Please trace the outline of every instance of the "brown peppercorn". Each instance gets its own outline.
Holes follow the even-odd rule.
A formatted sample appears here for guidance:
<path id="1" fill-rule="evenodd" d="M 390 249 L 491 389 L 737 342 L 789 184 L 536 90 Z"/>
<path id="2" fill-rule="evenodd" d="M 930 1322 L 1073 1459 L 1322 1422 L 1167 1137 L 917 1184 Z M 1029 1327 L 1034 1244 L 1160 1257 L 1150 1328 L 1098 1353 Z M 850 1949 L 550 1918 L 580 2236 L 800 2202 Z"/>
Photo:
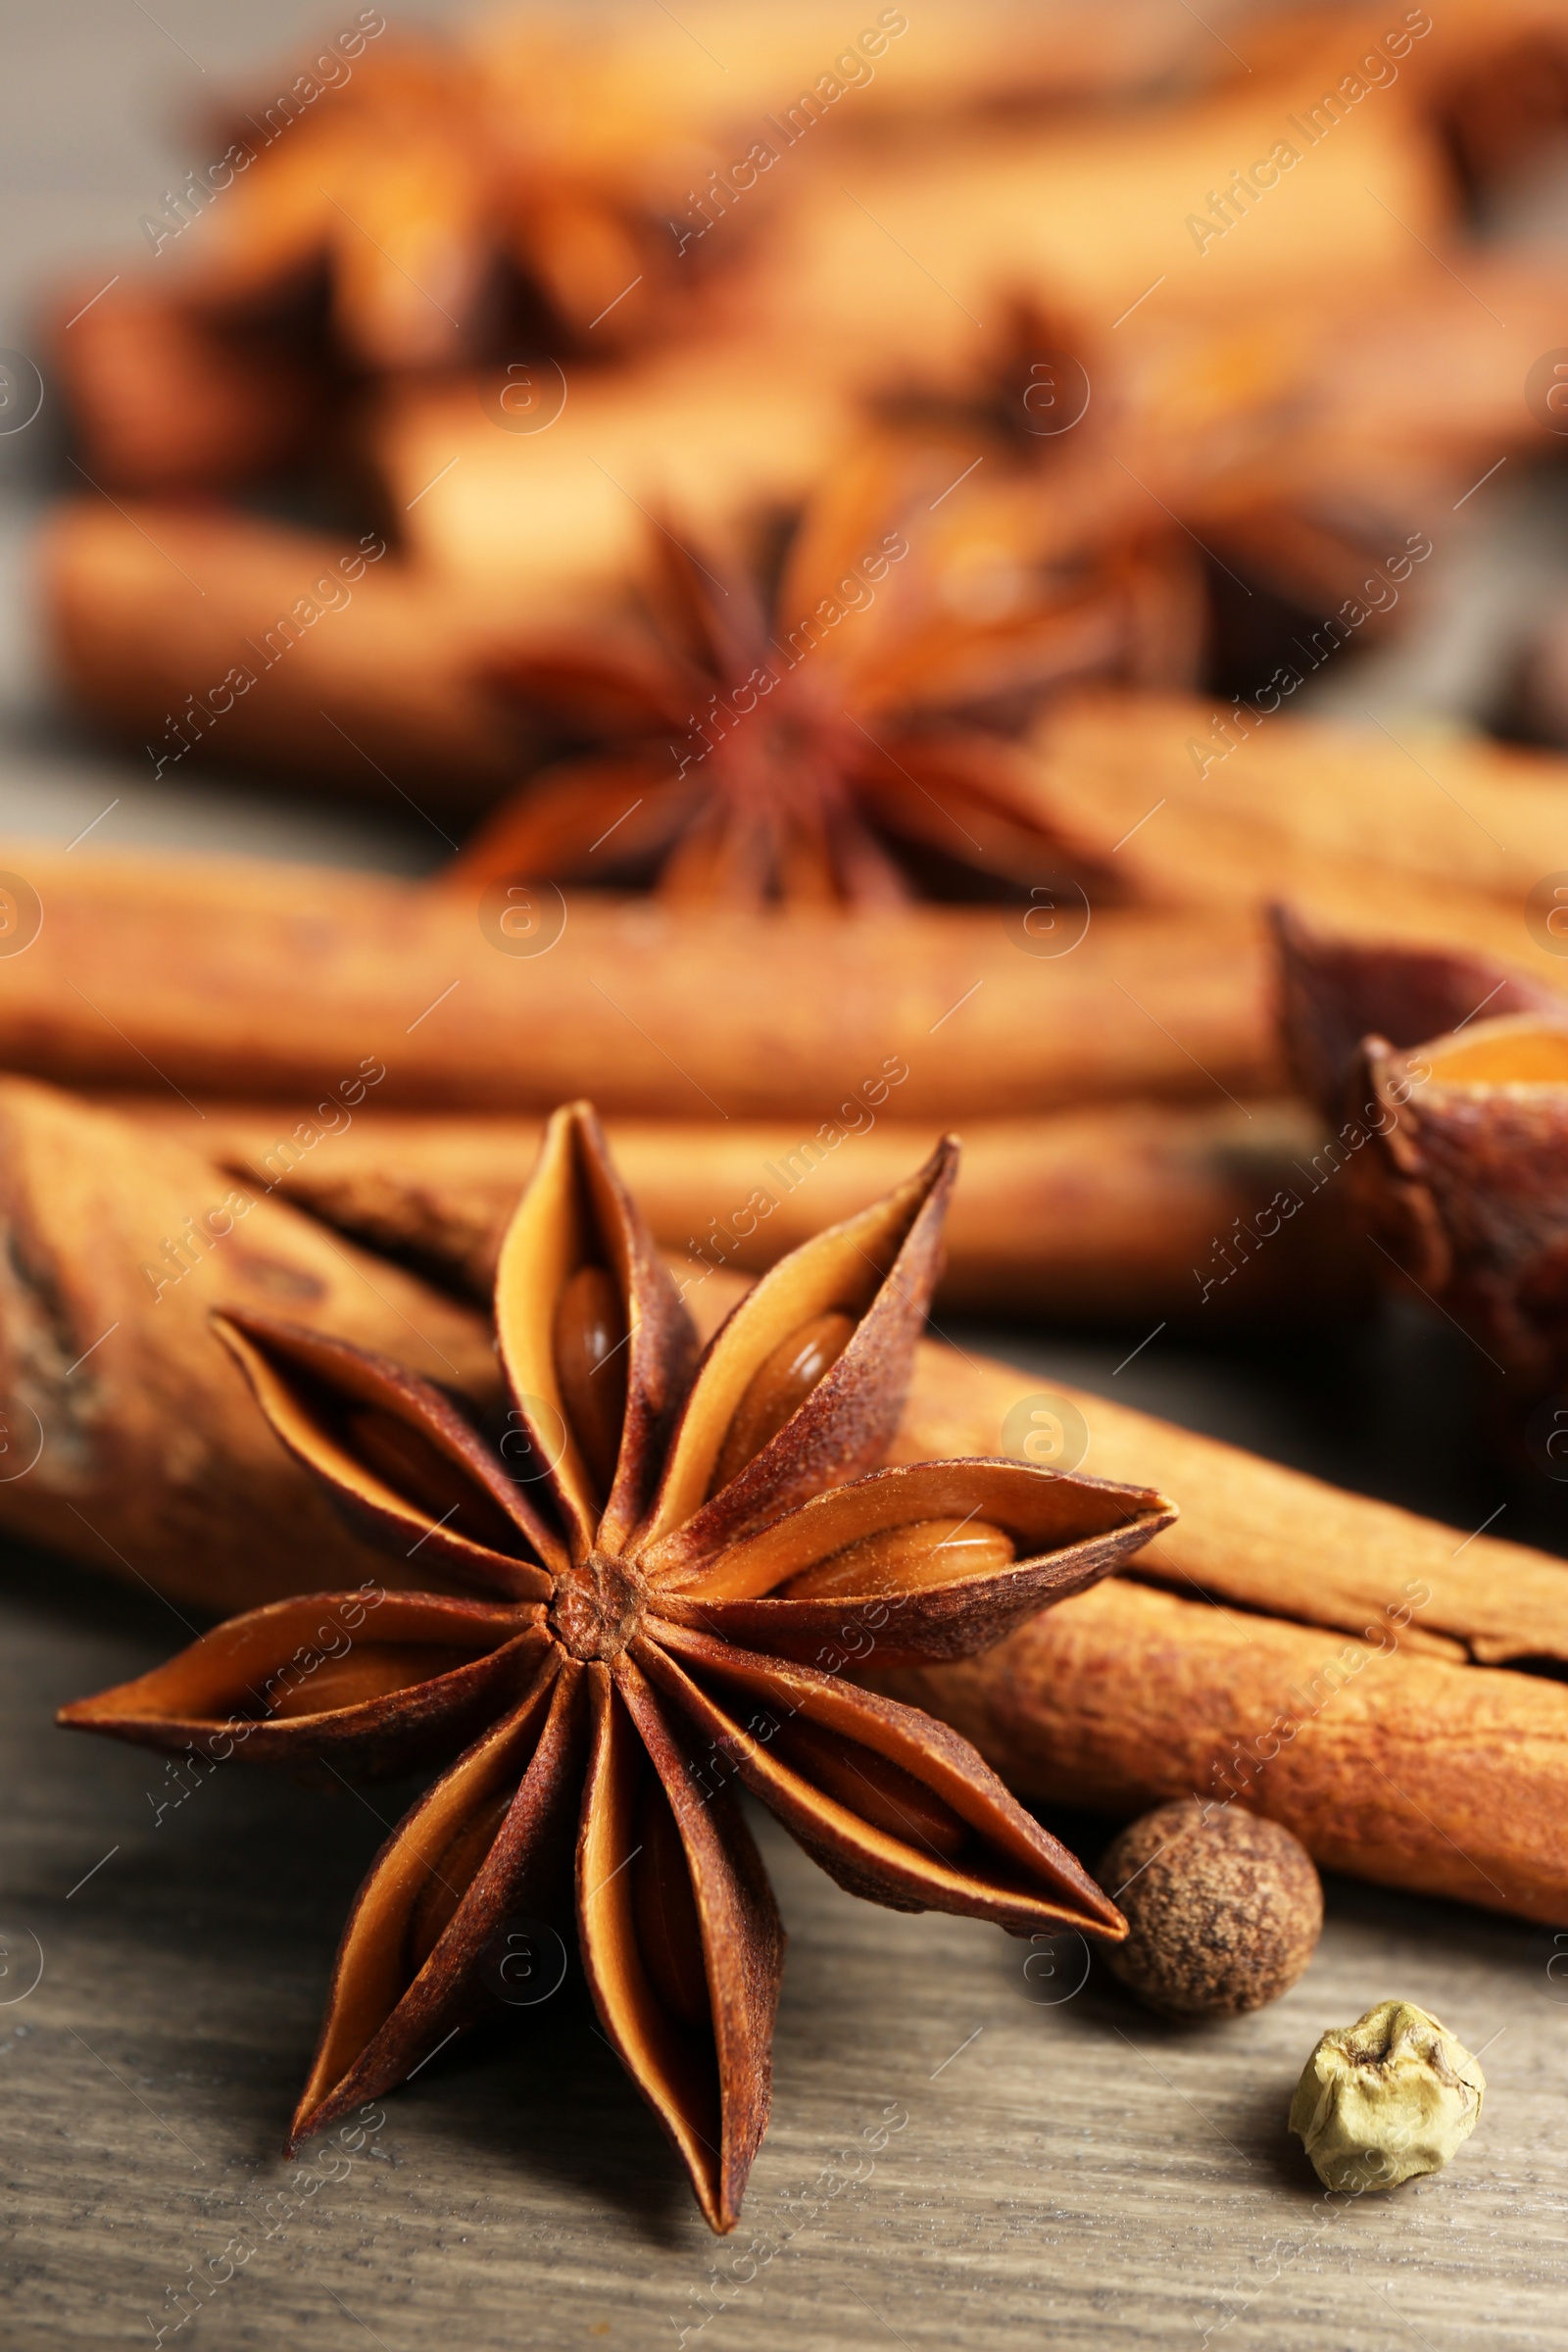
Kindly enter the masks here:
<path id="1" fill-rule="evenodd" d="M 1129 1937 L 1105 1953 L 1113 1973 L 1149 2007 L 1174 2018 L 1236 2014 L 1263 2006 L 1287 1990 L 1305 1970 L 1317 1943 L 1323 1920 L 1322 1889 L 1316 1871 L 1302 1844 L 1284 1827 L 1231 1805 L 1209 1813 L 1194 1798 L 1159 1806 L 1118 1836 L 1101 1862 L 1099 1877 L 1130 1922 Z"/>

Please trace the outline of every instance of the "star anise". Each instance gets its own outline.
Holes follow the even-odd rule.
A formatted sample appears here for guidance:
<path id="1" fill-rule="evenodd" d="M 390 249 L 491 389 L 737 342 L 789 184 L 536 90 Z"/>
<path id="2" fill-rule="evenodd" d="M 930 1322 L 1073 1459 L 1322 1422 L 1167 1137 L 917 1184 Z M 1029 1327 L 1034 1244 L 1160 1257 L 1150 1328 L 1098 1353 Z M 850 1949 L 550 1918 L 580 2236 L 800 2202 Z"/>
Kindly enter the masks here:
<path id="1" fill-rule="evenodd" d="M 491 352 L 503 327 L 528 323 L 554 348 L 572 349 L 595 328 L 589 349 L 600 357 L 648 328 L 673 292 L 672 240 L 650 199 L 643 154 L 651 126 L 634 91 L 590 87 L 581 52 L 535 29 L 528 37 L 452 46 L 407 39 L 367 53 L 343 86 L 329 86 L 309 114 L 239 114 L 231 126 L 236 150 L 252 157 L 215 207 L 198 285 L 214 307 L 230 314 L 293 300 L 304 287 L 325 286 L 330 339 L 353 368 L 403 369 L 464 364 Z"/>
<path id="2" fill-rule="evenodd" d="M 743 1783 L 842 1886 L 898 1910 L 936 1909 L 992 1920 L 1012 1932 L 1125 1933 L 1116 1908 L 959 1737 L 928 1716 L 843 1681 L 848 1654 L 878 1665 L 964 1655 L 1112 1569 L 1175 1515 L 1156 1493 L 989 1458 L 876 1469 L 893 1434 L 935 1272 L 957 1148 L 950 1141 L 887 1199 L 803 1247 L 756 1285 L 702 1354 L 675 1284 L 614 1172 L 592 1111 L 558 1111 L 500 1255 L 494 1312 L 513 1407 L 498 1448 L 443 1395 L 379 1358 L 268 1317 L 228 1314 L 220 1325 L 282 1442 L 398 1559 L 416 1552 L 464 1592 L 290 1599 L 228 1621 L 153 1674 L 63 1710 L 62 1722 L 152 1745 L 368 1776 L 429 1761 L 449 1765 L 384 1845 L 349 1918 L 315 2064 L 293 2124 L 291 2145 L 406 2078 L 443 2039 L 489 2008 L 485 1975 L 518 1911 L 549 1918 L 575 1836 L 576 1921 L 584 1972 L 604 2029 L 685 2163 L 711 2227 L 730 2229 L 768 2115 L 770 2041 L 785 1939 L 766 1878 L 731 1785 Z"/>
<path id="3" fill-rule="evenodd" d="M 650 534 L 649 583 L 639 607 L 614 623 L 535 637 L 494 657 L 494 678 L 580 754 L 537 776 L 480 831 L 447 874 L 454 886 L 526 879 L 647 887 L 678 902 L 894 905 L 921 895 L 968 899 L 1024 895 L 1072 857 L 1049 816 L 1037 772 L 1011 737 L 1043 691 L 1088 675 L 1160 682 L 1144 664 L 1172 583 L 1141 545 L 1039 554 L 1040 516 L 1006 488 L 945 498 L 978 463 L 968 446 L 882 435 L 841 463 L 796 517 L 780 558 L 750 563 L 702 547 L 680 521 L 665 517 Z"/>

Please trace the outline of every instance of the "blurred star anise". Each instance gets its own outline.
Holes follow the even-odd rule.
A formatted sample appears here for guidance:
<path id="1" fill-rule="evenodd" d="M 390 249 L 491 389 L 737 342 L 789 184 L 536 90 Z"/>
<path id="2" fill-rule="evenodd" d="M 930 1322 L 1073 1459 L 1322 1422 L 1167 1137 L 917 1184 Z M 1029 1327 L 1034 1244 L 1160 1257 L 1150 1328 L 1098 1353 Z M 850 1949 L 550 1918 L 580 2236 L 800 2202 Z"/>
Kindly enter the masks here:
<path id="1" fill-rule="evenodd" d="M 1116 1908 L 956 1734 L 923 1714 L 840 1680 L 847 1649 L 882 1664 L 959 1656 L 994 1642 L 1024 1616 L 1107 1573 L 1175 1515 L 1157 1494 L 991 1458 L 875 1469 L 893 1435 L 933 1278 L 957 1152 L 951 1142 L 884 1200 L 800 1249 L 755 1287 L 702 1354 L 678 1291 L 614 1172 L 591 1109 L 559 1111 L 501 1251 L 494 1307 L 512 1427 L 496 1451 L 445 1396 L 374 1356 L 273 1320 L 228 1314 L 220 1325 L 276 1432 L 359 1525 L 486 1598 L 392 1592 L 359 1613 L 366 1635 L 319 1651 L 332 1595 L 285 1601 L 229 1621 L 151 1675 L 63 1710 L 62 1722 L 148 1744 L 367 1775 L 431 1762 L 449 1765 L 381 1849 L 345 1931 L 317 2059 L 293 2124 L 294 2142 L 403 2080 L 455 2030 L 486 2013 L 486 1961 L 517 1913 L 547 1917 L 565 1891 L 574 1837 L 578 1945 L 602 2026 L 685 2162 L 710 2226 L 732 2228 L 768 2113 L 771 2034 L 785 1940 L 770 1889 L 730 1783 L 743 1782 L 842 1886 L 890 1907 L 985 1917 L 1013 1932 L 1125 1933 Z"/>
<path id="2" fill-rule="evenodd" d="M 649 584 L 641 608 L 616 621 L 535 637 L 495 657 L 495 680 L 579 754 L 538 775 L 480 831 L 444 877 L 451 886 L 528 880 L 648 887 L 678 903 L 889 906 L 922 896 L 964 899 L 1021 896 L 1077 858 L 1053 823 L 1038 772 L 1011 737 L 1043 691 L 1090 677 L 1177 684 L 1189 669 L 1146 666 L 1173 584 L 1141 545 L 1041 551 L 1039 515 L 1000 481 L 996 496 L 966 482 L 982 459 L 961 438 L 949 445 L 885 435 L 841 464 L 795 519 L 778 562 L 746 564 L 701 548 L 674 517 L 651 532 Z"/>

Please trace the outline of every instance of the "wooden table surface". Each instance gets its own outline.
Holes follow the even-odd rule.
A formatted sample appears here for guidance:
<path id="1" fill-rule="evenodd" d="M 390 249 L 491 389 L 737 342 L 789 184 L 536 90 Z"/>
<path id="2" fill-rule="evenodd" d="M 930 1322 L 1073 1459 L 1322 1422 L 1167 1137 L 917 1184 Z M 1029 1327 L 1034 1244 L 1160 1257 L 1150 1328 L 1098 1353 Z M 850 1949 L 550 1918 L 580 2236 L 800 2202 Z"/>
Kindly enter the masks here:
<path id="1" fill-rule="evenodd" d="M 444 2051 L 357 2126 L 283 2161 L 278 2144 L 310 2056 L 332 1948 L 352 1891 L 405 1792 L 312 1791 L 229 1765 L 188 1789 L 156 1757 L 50 1728 L 58 1701 L 141 1671 L 183 1636 L 169 1605 L 47 1562 L 12 1558 L 0 1573 L 0 1735 L 9 1803 L 0 1819 L 0 2119 L 11 2241 L 0 2274 L 0 2341 L 19 2352 L 70 2344 L 464 2346 L 774 2348 L 911 2345 L 1268 2347 L 1268 2352 L 1568 2344 L 1562 2290 L 1568 2235 L 1568 1936 L 1331 1881 L 1323 1945 L 1301 1984 L 1271 2009 L 1241 2021 L 1177 2030 L 1132 2005 L 1079 1942 L 1031 1947 L 981 1924 L 885 1913 L 843 1894 L 763 1816 L 758 1826 L 791 1934 L 775 2054 L 774 2114 L 735 2237 L 711 2238 L 668 2151 L 592 2021 L 573 1960 L 559 1993 Z M 1316 2035 L 1394 1993 L 1428 2006 L 1483 2057 L 1490 2086 L 1479 2131 L 1446 2173 L 1379 2197 L 1326 2197 L 1284 2127 L 1291 2090 Z M 1094 1860 L 1096 1825 L 1062 1824 Z"/>

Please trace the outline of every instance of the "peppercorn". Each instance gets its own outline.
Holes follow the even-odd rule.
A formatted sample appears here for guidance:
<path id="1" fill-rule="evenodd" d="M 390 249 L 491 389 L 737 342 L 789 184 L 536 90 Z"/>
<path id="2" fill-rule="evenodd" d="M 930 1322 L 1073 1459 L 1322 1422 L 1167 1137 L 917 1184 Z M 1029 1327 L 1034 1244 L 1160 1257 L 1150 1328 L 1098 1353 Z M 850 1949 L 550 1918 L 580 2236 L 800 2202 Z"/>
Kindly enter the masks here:
<path id="1" fill-rule="evenodd" d="M 1318 2177 L 1331 2189 L 1353 2192 L 1388 2188 L 1446 2165 L 1477 2125 L 1486 2084 L 1479 2062 L 1432 2016 L 1413 2004 L 1390 1999 L 1376 2005 L 1349 2028 L 1324 2033 L 1302 2072 L 1290 2111 L 1289 2128 L 1301 2138 Z"/>
<path id="2" fill-rule="evenodd" d="M 1303 1973 L 1317 1944 L 1323 1919 L 1322 1888 L 1315 1868 L 1301 1843 L 1283 1826 L 1231 1805 L 1208 1812 L 1194 1798 L 1161 1805 L 1123 1831 L 1101 1861 L 1099 1878 L 1129 1920 L 1130 1935 L 1106 1953 L 1112 1973 L 1147 2006 L 1177 2019 L 1236 2014 L 1263 2006 L 1287 1990 Z"/>

